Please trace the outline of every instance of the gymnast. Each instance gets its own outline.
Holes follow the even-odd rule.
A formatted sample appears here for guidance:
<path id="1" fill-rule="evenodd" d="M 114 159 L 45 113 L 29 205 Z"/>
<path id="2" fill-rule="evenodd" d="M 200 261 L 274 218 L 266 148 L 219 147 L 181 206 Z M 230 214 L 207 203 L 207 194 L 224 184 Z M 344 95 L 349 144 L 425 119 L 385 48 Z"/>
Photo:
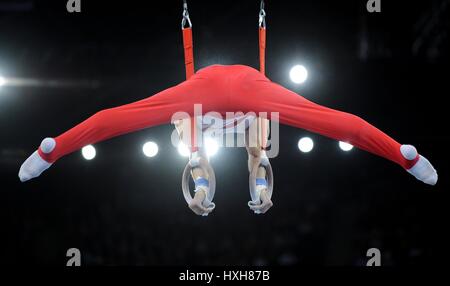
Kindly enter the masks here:
<path id="1" fill-rule="evenodd" d="M 202 115 L 211 112 L 218 112 L 225 118 L 227 112 L 259 114 L 266 111 L 269 115 L 275 112 L 279 112 L 279 123 L 307 130 L 333 139 L 350 143 L 356 147 L 387 159 L 399 165 L 418 180 L 430 185 L 436 185 L 438 178 L 437 172 L 426 158 L 419 154 L 413 145 L 402 145 L 358 116 L 325 107 L 312 102 L 297 94 L 271 81 L 260 71 L 246 65 L 212 65 L 193 73 L 192 54 L 186 64 L 191 71 L 186 81 L 139 101 L 125 105 L 100 111 L 79 124 L 58 136 L 45 138 L 37 149 L 21 166 L 18 175 L 22 183 L 37 177 L 60 158 L 81 148 L 113 137 L 151 127 L 170 123 L 174 113 L 182 111 L 194 117 L 194 104 L 202 104 Z M 199 170 L 191 172 L 196 185 L 196 193 L 190 208 L 200 216 L 208 213 L 213 209 L 207 206 L 212 202 L 204 203 L 208 193 L 208 177 Z M 259 213 L 265 213 L 273 204 L 266 193 L 267 184 L 263 167 L 257 175 L 259 197 L 250 208 Z M 249 155 L 249 167 L 256 160 L 268 160 L 262 148 L 247 148 Z M 200 150 L 192 153 L 191 160 L 205 155 Z M 182 31 L 191 37 L 189 28 Z"/>

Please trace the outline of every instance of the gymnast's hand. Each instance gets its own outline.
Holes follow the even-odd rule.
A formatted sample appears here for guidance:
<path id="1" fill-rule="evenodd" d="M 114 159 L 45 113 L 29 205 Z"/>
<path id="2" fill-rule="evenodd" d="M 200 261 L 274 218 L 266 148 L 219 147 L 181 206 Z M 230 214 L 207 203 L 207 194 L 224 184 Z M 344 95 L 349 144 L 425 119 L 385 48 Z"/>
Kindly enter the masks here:
<path id="1" fill-rule="evenodd" d="M 199 189 L 195 194 L 194 198 L 192 200 L 188 205 L 191 210 L 197 215 L 206 216 L 213 211 L 215 206 L 211 203 L 207 206 L 205 208 L 206 191 L 203 189 Z"/>
<path id="2" fill-rule="evenodd" d="M 268 192 L 267 188 L 263 188 L 265 189 L 261 190 L 260 197 L 260 204 L 256 204 L 253 202 L 249 202 L 249 206 L 251 210 L 252 210 L 257 214 L 263 214 L 267 212 L 273 205 L 273 203 L 270 198 Z"/>

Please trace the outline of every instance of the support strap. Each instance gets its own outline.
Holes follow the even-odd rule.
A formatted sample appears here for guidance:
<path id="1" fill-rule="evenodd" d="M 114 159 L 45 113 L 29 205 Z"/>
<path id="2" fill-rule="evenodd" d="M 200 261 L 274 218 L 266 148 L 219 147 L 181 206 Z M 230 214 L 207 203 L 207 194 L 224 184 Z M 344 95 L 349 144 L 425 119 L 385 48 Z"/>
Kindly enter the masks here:
<path id="1" fill-rule="evenodd" d="M 192 23 L 190 19 L 188 10 L 187 1 L 183 0 L 183 16 L 181 25 L 183 36 L 184 55 L 186 75 L 186 79 L 188 80 L 194 75 L 195 71 L 193 49 Z M 190 121 L 191 123 L 191 144 L 190 148 L 192 153 L 198 151 L 197 142 L 197 134 L 196 130 L 197 126 L 195 116 L 192 116 Z"/>
<path id="2" fill-rule="evenodd" d="M 264 7 L 265 7 L 264 0 L 261 0 L 260 10 L 259 17 L 259 52 L 260 72 L 265 76 L 265 61 L 266 39 L 266 20 L 265 22 L 266 13 Z M 261 149 L 266 150 L 267 146 L 268 136 L 267 131 L 269 120 L 262 118 L 258 118 L 258 128 L 260 131 L 261 140 L 260 141 L 261 145 Z"/>
<path id="3" fill-rule="evenodd" d="M 193 47 L 192 28 L 185 28 L 182 30 L 183 34 L 184 56 L 185 60 L 186 78 L 187 79 L 194 75 L 194 66 Z"/>
<path id="4" fill-rule="evenodd" d="M 265 58 L 266 40 L 266 28 L 260 26 L 259 29 L 259 52 L 260 68 L 260 72 L 265 75 Z"/>
<path id="5" fill-rule="evenodd" d="M 265 59 L 266 39 L 266 20 L 265 22 L 266 13 L 264 9 L 264 1 L 262 0 L 261 3 L 259 17 L 259 47 L 260 67 L 260 72 L 265 75 Z"/>

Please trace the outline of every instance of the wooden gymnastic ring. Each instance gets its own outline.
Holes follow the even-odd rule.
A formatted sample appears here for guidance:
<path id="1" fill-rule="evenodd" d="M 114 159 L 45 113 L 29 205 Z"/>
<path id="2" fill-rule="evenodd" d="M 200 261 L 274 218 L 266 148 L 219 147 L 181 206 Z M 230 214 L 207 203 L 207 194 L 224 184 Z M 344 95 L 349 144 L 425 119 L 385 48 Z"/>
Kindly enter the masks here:
<path id="1" fill-rule="evenodd" d="M 269 199 L 271 199 L 273 192 L 273 187 L 274 181 L 272 168 L 269 160 L 267 160 L 265 164 L 261 164 L 261 159 L 260 159 L 253 164 L 249 177 L 249 186 L 250 194 L 252 201 L 256 201 L 257 200 L 256 183 L 257 174 L 259 167 L 264 167 L 266 171 L 267 189 Z"/>
<path id="2" fill-rule="evenodd" d="M 188 204 L 193 200 L 190 190 L 189 184 L 191 177 L 191 170 L 198 167 L 202 169 L 205 174 L 208 174 L 209 186 L 209 191 L 207 194 L 207 200 L 212 203 L 215 194 L 216 182 L 214 170 L 206 159 L 200 158 L 198 166 L 192 166 L 191 161 L 189 161 L 184 169 L 182 177 L 182 188 L 183 194 L 185 199 Z"/>

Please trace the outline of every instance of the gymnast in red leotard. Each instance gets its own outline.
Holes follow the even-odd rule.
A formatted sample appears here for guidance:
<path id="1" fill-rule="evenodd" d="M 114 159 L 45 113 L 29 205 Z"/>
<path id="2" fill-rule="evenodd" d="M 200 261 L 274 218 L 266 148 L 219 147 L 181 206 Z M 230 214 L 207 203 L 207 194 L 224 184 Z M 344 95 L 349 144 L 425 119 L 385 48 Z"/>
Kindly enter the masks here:
<path id="1" fill-rule="evenodd" d="M 436 171 L 427 159 L 419 154 L 412 145 L 402 145 L 358 116 L 335 110 L 316 104 L 293 92 L 269 80 L 262 72 L 244 65 L 213 65 L 200 70 L 178 85 L 162 91 L 145 99 L 125 105 L 100 111 L 71 129 L 56 137 L 44 139 L 39 148 L 21 166 L 19 176 L 22 182 L 38 176 L 60 158 L 85 146 L 117 136 L 150 127 L 170 123 L 174 113 L 182 111 L 194 116 L 194 104 L 201 104 L 203 114 L 213 111 L 223 115 L 227 112 L 253 112 L 257 114 L 261 112 L 278 112 L 280 123 L 303 129 L 348 143 L 398 164 L 418 179 L 429 185 L 435 185 L 438 177 Z M 207 184 L 200 177 L 199 187 L 203 187 L 207 193 Z M 195 212 L 201 214 L 207 211 L 201 207 Z"/>

